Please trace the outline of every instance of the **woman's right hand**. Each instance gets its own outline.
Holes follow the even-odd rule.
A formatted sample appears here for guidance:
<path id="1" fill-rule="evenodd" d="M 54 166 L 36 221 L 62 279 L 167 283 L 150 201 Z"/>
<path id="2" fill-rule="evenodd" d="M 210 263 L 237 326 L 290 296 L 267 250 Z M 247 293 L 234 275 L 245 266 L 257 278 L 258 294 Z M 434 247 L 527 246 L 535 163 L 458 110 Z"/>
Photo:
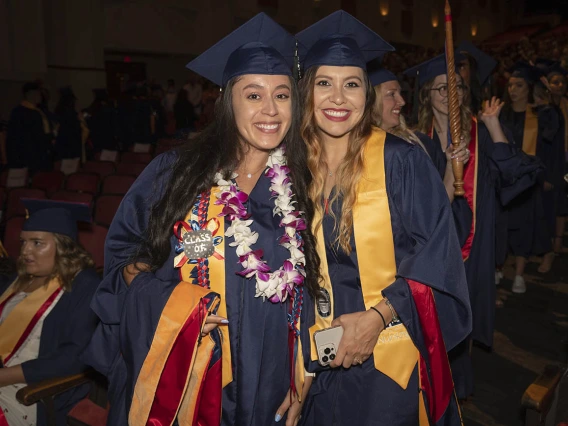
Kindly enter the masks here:
<path id="1" fill-rule="evenodd" d="M 205 324 L 202 331 L 202 336 L 206 336 L 207 335 L 217 327 L 220 325 L 226 325 L 230 322 L 225 318 L 220 316 L 214 315 L 209 315 L 206 320 Z"/>

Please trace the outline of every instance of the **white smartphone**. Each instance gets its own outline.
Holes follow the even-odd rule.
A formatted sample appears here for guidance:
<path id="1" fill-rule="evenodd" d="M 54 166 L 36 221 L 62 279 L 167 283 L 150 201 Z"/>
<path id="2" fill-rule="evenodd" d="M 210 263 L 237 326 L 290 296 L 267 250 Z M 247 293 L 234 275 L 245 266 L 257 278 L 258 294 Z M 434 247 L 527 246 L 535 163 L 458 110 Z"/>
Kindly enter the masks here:
<path id="1" fill-rule="evenodd" d="M 320 365 L 327 366 L 334 360 L 343 334 L 343 330 L 342 325 L 321 330 L 315 332 L 313 336 L 318 356 L 318 361 Z"/>

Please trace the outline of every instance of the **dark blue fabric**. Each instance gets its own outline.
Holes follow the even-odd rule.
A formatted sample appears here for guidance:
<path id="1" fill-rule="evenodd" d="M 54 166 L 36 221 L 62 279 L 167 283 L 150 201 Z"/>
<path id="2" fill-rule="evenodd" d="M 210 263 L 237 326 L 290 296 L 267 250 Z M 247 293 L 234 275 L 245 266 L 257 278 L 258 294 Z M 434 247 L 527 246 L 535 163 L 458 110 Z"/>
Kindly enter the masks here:
<path id="1" fill-rule="evenodd" d="M 411 144 L 388 134 L 385 147 L 386 182 L 393 234 L 397 272 L 397 279 L 382 292 L 390 300 L 417 347 L 423 355 L 427 355 L 419 320 L 407 280 L 414 280 L 430 286 L 433 290 L 444 341 L 449 350 L 471 333 L 471 316 L 463 263 L 446 192 L 432 163 L 421 147 Z M 418 380 L 416 368 L 405 391 L 394 382 L 375 369 L 373 356 L 362 365 L 346 369 L 323 369 L 315 362 L 310 361 L 309 327 L 315 323 L 314 303 L 308 299 L 302 314 L 302 339 L 307 370 L 318 372 L 310 390 L 300 425 L 418 425 Z M 333 219 L 326 215 L 323 224 L 328 266 L 334 294 L 334 316 L 365 310 L 358 269 L 356 241 L 352 238 L 352 251 L 349 255 L 331 244 L 335 239 Z M 333 209 L 338 212 L 341 205 L 333 205 Z"/>
<path id="2" fill-rule="evenodd" d="M 55 155 L 57 160 L 81 157 L 83 145 L 82 144 L 82 134 L 81 123 L 78 117 L 77 113 L 74 109 L 70 109 L 62 113 L 57 115 L 56 119 L 59 125 L 55 145 Z"/>
<path id="3" fill-rule="evenodd" d="M 374 86 L 390 81 L 398 81 L 397 77 L 393 73 L 386 69 L 383 68 L 375 70 L 368 70 L 368 74 L 372 85 Z"/>
<path id="4" fill-rule="evenodd" d="M 116 141 L 118 129 L 117 111 L 109 104 L 104 103 L 96 108 L 90 108 L 90 115 L 86 120 L 90 131 L 89 136 L 91 140 L 93 148 L 93 152 L 97 153 L 103 150 L 117 150 L 117 145 Z"/>
<path id="5" fill-rule="evenodd" d="M 295 46 L 295 38 L 263 12 L 261 12 L 211 47 L 185 66 L 223 88 L 231 78 L 246 74 L 266 74 L 291 75 Z"/>
<path id="6" fill-rule="evenodd" d="M 171 293 L 180 280 L 178 272 L 173 266 L 175 238 L 172 233 L 170 257 L 162 268 L 153 273 L 140 273 L 128 288 L 122 278 L 122 268 L 131 261 L 132 250 L 146 228 L 150 205 L 161 196 L 169 175 L 160 172 L 170 170 L 175 157 L 172 153 L 156 158 L 135 182 L 123 201 L 109 230 L 105 248 L 105 277 L 91 305 L 102 320 L 86 354 L 86 361 L 108 377 L 110 382 L 109 395 L 111 406 L 108 425 L 124 425 L 126 421 L 137 376 L 151 345 L 154 332 L 163 309 Z M 232 237 L 225 244 L 226 299 L 231 343 L 234 381 L 223 389 L 223 425 L 273 425 L 276 410 L 285 398 L 290 383 L 287 344 L 288 333 L 287 322 L 288 304 L 274 304 L 255 297 L 255 282 L 235 275 L 241 268 L 234 248 L 229 246 Z M 260 234 L 255 247 L 265 249 L 264 258 L 273 270 L 278 268 L 290 254 L 276 243 L 283 232 L 279 225 L 280 218 L 272 215 L 273 204 L 268 188 L 271 182 L 263 174 L 251 193 L 247 208 L 254 221 L 250 228 Z"/>
<path id="7" fill-rule="evenodd" d="M 417 77 L 419 82 L 419 87 L 423 86 L 426 82 L 439 76 L 447 73 L 446 55 L 443 54 L 428 60 L 405 71 L 403 73 L 411 77 Z M 456 53 L 454 57 L 455 64 L 457 64 L 465 59 L 465 58 L 462 54 Z"/>
<path id="8" fill-rule="evenodd" d="M 30 109 L 20 105 L 13 109 L 8 124 L 6 140 L 6 149 L 8 164 L 8 168 L 17 168 L 28 167 L 30 175 L 38 171 L 49 170 L 52 168 L 51 149 L 51 136 L 45 134 L 43 126 L 42 116 L 38 111 Z"/>
<path id="9" fill-rule="evenodd" d="M 536 150 L 536 158 L 540 160 L 544 167 L 540 171 L 537 184 L 532 186 L 508 204 L 507 209 L 508 243 L 509 251 L 515 256 L 529 257 L 531 255 L 541 255 L 552 250 L 552 238 L 554 234 L 550 232 L 550 228 L 547 224 L 547 219 L 544 204 L 544 198 L 543 183 L 548 180 L 551 173 L 551 165 L 554 161 L 551 146 L 546 137 L 549 132 L 544 125 L 550 116 L 546 117 L 550 111 L 539 113 L 538 108 L 533 111 L 538 114 L 538 132 Z M 514 143 L 518 150 L 522 148 L 526 112 L 515 112 L 508 110 L 501 114 L 501 119 L 514 134 Z M 556 212 L 552 211 L 552 221 Z"/>
<path id="10" fill-rule="evenodd" d="M 89 306 L 97 287 L 101 279 L 93 269 L 88 269 L 80 272 L 74 280 L 71 292 L 65 292 L 44 321 L 40 341 L 40 346 L 38 358 L 21 364 L 26 383 L 32 384 L 45 380 L 78 373 L 85 370 L 86 366 L 80 359 L 80 355 L 88 343 L 99 321 Z M 84 385 L 56 396 L 54 400 L 57 419 L 57 424 L 66 424 L 66 415 L 75 404 L 86 396 L 89 390 L 89 385 Z M 40 403 L 37 407 L 38 413 L 38 426 L 43 426 L 47 424 L 46 415 L 44 405 Z"/>

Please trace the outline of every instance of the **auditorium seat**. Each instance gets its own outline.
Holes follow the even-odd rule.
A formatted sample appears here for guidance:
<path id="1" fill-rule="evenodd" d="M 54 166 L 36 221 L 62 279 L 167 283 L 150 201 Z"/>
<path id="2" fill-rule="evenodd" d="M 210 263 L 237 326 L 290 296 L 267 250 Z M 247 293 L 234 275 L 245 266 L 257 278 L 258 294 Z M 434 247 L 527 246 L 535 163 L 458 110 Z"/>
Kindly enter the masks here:
<path id="1" fill-rule="evenodd" d="M 146 164 L 150 163 L 153 157 L 150 153 L 130 152 L 123 152 L 121 156 L 121 163 L 137 163 Z"/>
<path id="2" fill-rule="evenodd" d="M 134 176 L 126 175 L 120 175 L 117 174 L 113 175 L 107 176 L 103 182 L 101 194 L 108 195 L 114 194 L 115 195 L 123 195 L 127 193 L 129 189 L 136 179 Z"/>
<path id="3" fill-rule="evenodd" d="M 145 168 L 147 164 L 129 163 L 119 163 L 117 166 L 116 173 L 120 175 L 126 175 L 139 176 Z"/>
<path id="4" fill-rule="evenodd" d="M 22 202 L 21 203 L 21 198 L 47 199 L 46 193 L 43 189 L 31 188 L 12 188 L 8 193 L 6 208 L 5 218 L 8 219 L 15 216 L 23 216 L 26 214 L 26 210 Z"/>
<path id="5" fill-rule="evenodd" d="M 3 244 L 9 256 L 14 259 L 18 258 L 20 250 L 20 235 L 23 224 L 25 220 L 26 220 L 24 216 L 18 216 L 7 220 L 6 225 Z"/>
<path id="6" fill-rule="evenodd" d="M 104 267 L 104 245 L 108 230 L 106 227 L 94 224 L 87 227 L 79 229 L 78 238 L 79 243 L 92 255 L 96 268 L 100 269 Z"/>
<path id="7" fill-rule="evenodd" d="M 115 172 L 115 163 L 108 161 L 88 161 L 83 164 L 82 171 L 94 173 L 99 175 L 102 180 L 107 176 Z"/>
<path id="8" fill-rule="evenodd" d="M 60 171 L 47 171 L 43 172 L 38 172 L 33 176 L 31 186 L 34 188 L 41 189 L 45 190 L 48 196 L 52 194 L 61 189 L 64 183 L 65 179 L 65 175 Z"/>
<path id="9" fill-rule="evenodd" d="M 98 224 L 107 226 L 111 226 L 110 225 L 123 198 L 123 195 L 100 195 L 96 201 L 94 217 L 94 221 Z"/>
<path id="10" fill-rule="evenodd" d="M 89 193 L 80 192 L 65 190 L 60 190 L 50 196 L 50 199 L 55 200 L 61 201 L 78 202 L 87 204 L 92 205 L 93 199 L 93 195 Z"/>
<path id="11" fill-rule="evenodd" d="M 81 172 L 77 172 L 69 175 L 66 182 L 65 189 L 73 191 L 83 192 L 87 192 L 95 195 L 98 191 L 99 181 L 100 179 L 98 175 L 94 173 Z"/>

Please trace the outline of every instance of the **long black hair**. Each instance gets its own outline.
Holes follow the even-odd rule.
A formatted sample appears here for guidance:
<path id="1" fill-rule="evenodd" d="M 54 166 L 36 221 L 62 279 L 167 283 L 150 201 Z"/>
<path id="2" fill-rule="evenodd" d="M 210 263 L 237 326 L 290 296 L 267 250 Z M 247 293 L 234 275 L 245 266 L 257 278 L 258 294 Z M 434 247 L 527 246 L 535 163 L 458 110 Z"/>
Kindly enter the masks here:
<path id="1" fill-rule="evenodd" d="M 218 171 L 228 178 L 237 167 L 244 155 L 243 145 L 240 139 L 234 115 L 232 103 L 232 90 L 239 77 L 230 80 L 216 102 L 213 122 L 195 138 L 182 145 L 177 151 L 177 158 L 172 167 L 161 172 L 170 174 L 162 198 L 152 206 L 147 229 L 134 260 L 149 264 L 152 271 L 161 268 L 170 256 L 170 240 L 174 223 L 184 219 L 194 204 L 198 195 L 214 186 L 214 176 Z M 309 227 L 315 211 L 308 197 L 308 182 L 310 178 L 307 162 L 306 148 L 299 134 L 301 112 L 298 91 L 295 81 L 290 77 L 292 109 L 292 124 L 283 142 L 286 147 L 287 164 L 290 169 L 293 185 L 294 199 L 297 203 L 297 208 L 305 213 L 308 229 L 301 232 L 306 260 L 306 279 L 304 284 L 311 295 L 315 297 L 319 288 L 319 270 L 320 262 L 317 254 L 315 240 Z"/>

